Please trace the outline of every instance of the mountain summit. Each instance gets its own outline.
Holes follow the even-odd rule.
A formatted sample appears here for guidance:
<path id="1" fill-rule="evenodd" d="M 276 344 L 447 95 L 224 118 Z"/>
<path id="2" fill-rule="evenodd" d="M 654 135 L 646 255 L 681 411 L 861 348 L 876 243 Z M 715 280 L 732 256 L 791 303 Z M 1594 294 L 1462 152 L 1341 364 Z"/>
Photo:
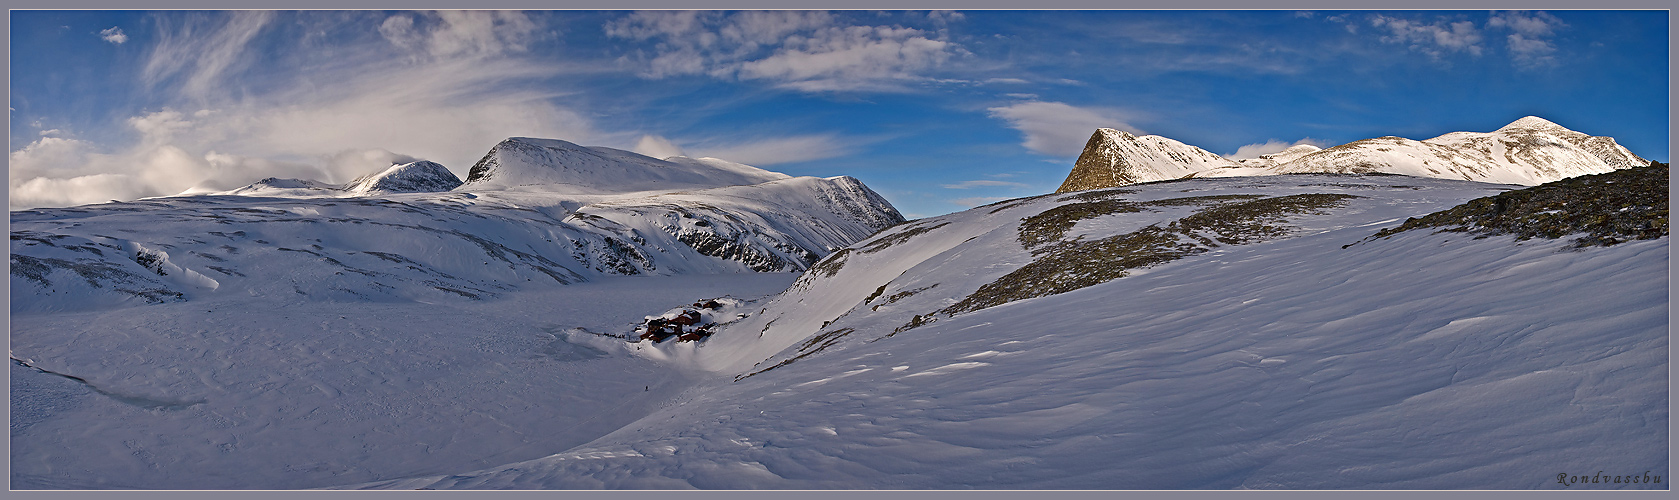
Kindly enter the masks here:
<path id="1" fill-rule="evenodd" d="M 1214 168 L 1238 166 L 1235 162 L 1203 149 L 1160 136 L 1148 135 L 1139 137 L 1127 132 L 1108 128 L 1099 128 L 1091 137 L 1069 176 L 1056 193 L 1077 191 L 1180 178 L 1198 172 Z"/>
<path id="2" fill-rule="evenodd" d="M 492 189 L 542 185 L 544 191 L 570 191 L 595 194 L 620 193 L 659 190 L 685 190 L 756 184 L 790 178 L 786 175 L 723 160 L 681 158 L 676 161 L 663 160 L 612 148 L 582 146 L 562 140 L 516 137 L 501 141 L 470 169 L 466 184 L 472 189 Z"/>
<path id="3" fill-rule="evenodd" d="M 1651 162 L 1632 153 L 1609 137 L 1592 136 L 1568 129 L 1539 117 L 1527 116 L 1489 133 L 1454 132 L 1421 141 L 1392 136 L 1367 139 L 1320 150 L 1310 146 L 1296 146 L 1275 154 L 1238 162 L 1172 140 L 1153 136 L 1138 137 L 1110 129 L 1098 129 L 1058 193 L 1189 177 L 1218 177 L 1310 173 L 1380 173 L 1524 185 L 1536 185 L 1565 178 L 1647 165 Z"/>
<path id="4" fill-rule="evenodd" d="M 358 194 L 365 194 L 377 192 L 399 193 L 448 191 L 463 184 L 460 179 L 441 164 L 424 160 L 393 165 L 385 170 L 360 177 L 345 187 L 346 191 Z"/>

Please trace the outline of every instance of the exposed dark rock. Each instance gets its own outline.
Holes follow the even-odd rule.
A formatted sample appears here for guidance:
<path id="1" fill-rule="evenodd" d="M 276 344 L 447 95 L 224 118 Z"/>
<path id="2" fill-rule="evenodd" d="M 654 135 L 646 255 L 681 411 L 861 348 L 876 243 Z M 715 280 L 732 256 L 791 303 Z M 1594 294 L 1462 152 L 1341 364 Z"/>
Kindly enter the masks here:
<path id="1" fill-rule="evenodd" d="M 1442 231 L 1474 233 L 1481 236 L 1508 234 L 1519 240 L 1535 238 L 1557 239 L 1570 235 L 1581 235 L 1574 240 L 1574 247 L 1609 246 L 1628 241 L 1659 238 L 1668 235 L 1669 166 L 1658 161 L 1646 167 L 1636 167 L 1603 174 L 1580 176 L 1472 200 L 1447 210 L 1409 219 L 1397 227 L 1382 230 L 1364 241 L 1391 236 L 1402 232 L 1437 227 Z"/>

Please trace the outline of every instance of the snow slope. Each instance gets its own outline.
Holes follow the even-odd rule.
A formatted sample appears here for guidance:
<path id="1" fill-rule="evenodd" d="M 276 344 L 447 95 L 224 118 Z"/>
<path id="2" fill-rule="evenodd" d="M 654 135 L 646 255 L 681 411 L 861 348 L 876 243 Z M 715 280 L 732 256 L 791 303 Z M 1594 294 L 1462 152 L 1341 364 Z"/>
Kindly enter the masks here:
<path id="1" fill-rule="evenodd" d="M 610 276 L 799 271 L 829 252 L 903 220 L 888 202 L 855 179 L 800 177 L 752 185 L 680 191 L 595 195 L 567 195 L 528 190 L 427 193 L 392 193 L 363 197 L 185 196 L 67 208 L 12 211 L 12 312 L 17 313 L 89 310 L 196 300 L 218 296 L 264 296 L 278 301 L 427 302 L 489 299 L 510 291 L 573 284 Z"/>
<path id="2" fill-rule="evenodd" d="M 542 457 L 592 440 L 667 405 L 696 379 L 666 365 L 633 356 L 613 355 L 590 344 L 592 333 L 628 329 L 646 313 L 708 297 L 755 298 L 781 290 L 796 276 L 789 273 L 612 277 L 561 287 L 507 292 L 492 300 L 425 303 L 333 301 L 291 302 L 276 297 L 228 295 L 146 307 L 53 314 L 16 314 L 10 326 L 11 489 L 299 489 L 453 472 Z"/>
<path id="3" fill-rule="evenodd" d="M 660 160 L 626 151 L 601 147 L 586 147 L 559 140 L 516 137 L 507 139 L 493 147 L 470 171 L 464 189 L 475 190 L 517 188 L 528 186 L 543 186 L 535 189 L 552 192 L 589 193 L 618 193 L 657 190 L 690 189 L 753 184 L 785 179 L 789 176 L 723 160 L 678 158 L 674 161 Z"/>
<path id="4" fill-rule="evenodd" d="M 1513 186 L 1394 176 L 1293 175 L 1189 180 L 1015 200 L 897 226 L 831 255 L 759 310 L 700 343 L 634 344 L 622 349 L 714 373 L 671 405 L 587 444 L 542 458 L 470 472 L 352 485 L 357 488 L 945 488 L 1140 489 L 1214 488 L 1583 489 L 1557 483 L 1557 474 L 1668 475 L 1667 296 L 1668 237 L 1572 251 L 1566 241 L 1416 230 L 1362 242 L 1380 229 Z M 1076 287 L 1030 297 L 1042 264 Z M 1590 484 L 1591 489 L 1666 489 L 1664 484 Z"/>
<path id="5" fill-rule="evenodd" d="M 733 297 L 738 304 L 784 289 L 795 275 L 826 254 L 903 220 L 888 202 L 852 177 L 789 177 L 722 160 L 678 158 L 669 163 L 687 176 L 660 177 L 640 191 L 580 190 L 552 183 L 504 189 L 483 182 L 444 192 L 428 192 L 454 177 L 426 162 L 394 166 L 345 186 L 273 178 L 233 192 L 11 212 L 11 487 L 19 489 L 271 489 L 320 487 L 478 468 L 538 457 L 587 442 L 660 408 L 702 377 L 625 352 L 619 335 L 650 313 L 704 298 Z M 593 147 L 598 175 L 632 174 L 647 161 Z M 521 168 L 566 171 L 567 165 L 525 164 Z"/>
<path id="6" fill-rule="evenodd" d="M 1310 145 L 1298 145 L 1278 153 L 1236 163 L 1200 149 L 1156 136 L 1137 137 L 1109 129 L 1098 129 L 1058 193 L 1190 177 L 1224 177 L 1306 173 L 1380 173 L 1525 185 L 1534 185 L 1575 176 L 1600 173 L 1650 164 L 1607 137 L 1588 136 L 1565 128 L 1538 117 L 1527 116 L 1489 133 L 1455 132 L 1420 141 L 1397 137 L 1367 139 L 1320 150 Z"/>

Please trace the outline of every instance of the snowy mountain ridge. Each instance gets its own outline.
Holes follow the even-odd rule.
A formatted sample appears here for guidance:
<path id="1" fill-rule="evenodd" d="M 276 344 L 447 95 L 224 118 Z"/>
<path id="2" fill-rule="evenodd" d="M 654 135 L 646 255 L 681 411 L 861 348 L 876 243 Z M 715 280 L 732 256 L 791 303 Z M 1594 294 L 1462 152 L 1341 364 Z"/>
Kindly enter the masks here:
<path id="1" fill-rule="evenodd" d="M 231 293 L 303 300 L 391 301 L 482 300 L 516 289 L 572 284 L 609 276 L 801 271 L 829 252 L 904 220 L 889 202 L 852 177 L 795 178 L 724 160 L 676 158 L 669 162 L 609 148 L 583 148 L 564 141 L 514 138 L 497 145 L 481 164 L 477 181 L 463 184 L 441 165 L 424 161 L 395 165 L 342 186 L 294 179 L 268 179 L 229 192 L 145 199 L 133 202 L 12 212 L 13 312 L 79 310 L 184 301 Z M 499 185 L 513 179 L 572 183 Z M 181 281 L 188 274 L 205 279 Z"/>
<path id="2" fill-rule="evenodd" d="M 1110 129 L 1097 130 L 1057 193 L 1191 177 L 1220 177 L 1310 173 L 1382 173 L 1524 185 L 1534 185 L 1580 175 L 1600 173 L 1650 164 L 1607 137 L 1591 136 L 1565 128 L 1542 118 L 1528 115 L 1490 133 L 1454 132 L 1420 141 L 1391 136 L 1363 140 L 1319 150 L 1314 146 L 1298 145 L 1278 153 L 1238 162 L 1175 141 L 1155 136 L 1138 137 Z"/>
<path id="3" fill-rule="evenodd" d="M 585 147 L 561 140 L 514 137 L 498 143 L 471 169 L 463 189 L 472 190 L 520 188 L 548 191 L 562 190 L 573 193 L 604 194 L 659 190 L 698 189 L 736 185 L 747 185 L 786 179 L 787 175 L 722 160 L 677 157 L 673 160 L 661 160 L 626 151 L 601 147 Z"/>
<path id="4" fill-rule="evenodd" d="M 12 213 L 12 432 L 14 489 L 235 488 L 996 489 L 1560 489 L 1554 472 L 1666 471 L 1668 326 L 1666 167 L 1617 170 L 1526 190 L 1481 182 L 1395 175 L 1317 174 L 1185 179 L 1015 199 L 909 223 L 857 179 L 799 177 L 703 188 L 764 177 L 743 166 L 707 159 L 655 159 L 563 144 L 535 153 L 495 153 L 490 178 L 446 192 L 318 195 L 324 188 L 303 182 L 266 181 L 267 194 L 184 196 Z M 700 315 L 711 336 L 695 341 L 636 341 L 635 324 L 709 301 L 728 305 Z M 591 172 L 631 179 L 635 192 L 498 178 L 557 181 Z M 1207 158 L 1163 140 L 1132 138 L 1161 160 Z M 1293 162 L 1320 153 L 1300 148 L 1269 157 Z M 530 163 L 540 155 L 580 159 L 563 165 Z M 702 175 L 701 187 L 672 184 L 682 175 Z"/>

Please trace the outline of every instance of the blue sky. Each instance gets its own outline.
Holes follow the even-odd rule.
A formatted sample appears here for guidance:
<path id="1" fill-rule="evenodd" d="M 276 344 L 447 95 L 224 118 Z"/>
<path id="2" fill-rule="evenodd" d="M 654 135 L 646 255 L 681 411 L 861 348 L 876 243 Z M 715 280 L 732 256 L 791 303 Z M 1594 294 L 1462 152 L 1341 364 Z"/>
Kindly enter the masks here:
<path id="1" fill-rule="evenodd" d="M 396 11 L 11 11 L 10 207 L 69 205 L 177 193 L 188 188 L 230 189 L 270 175 L 343 182 L 399 159 L 437 160 L 461 175 L 502 137 L 529 135 L 664 155 L 716 156 L 794 175 L 857 176 L 913 219 L 998 200 L 1053 191 L 1096 126 L 1162 135 L 1224 155 L 1249 156 L 1304 142 L 1325 146 L 1385 135 L 1423 139 L 1451 131 L 1490 131 L 1525 115 L 1538 115 L 1576 131 L 1612 137 L 1641 157 L 1668 162 L 1668 29 L 1665 11 L 966 11 L 703 11 L 400 12 Z"/>

